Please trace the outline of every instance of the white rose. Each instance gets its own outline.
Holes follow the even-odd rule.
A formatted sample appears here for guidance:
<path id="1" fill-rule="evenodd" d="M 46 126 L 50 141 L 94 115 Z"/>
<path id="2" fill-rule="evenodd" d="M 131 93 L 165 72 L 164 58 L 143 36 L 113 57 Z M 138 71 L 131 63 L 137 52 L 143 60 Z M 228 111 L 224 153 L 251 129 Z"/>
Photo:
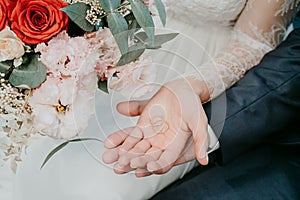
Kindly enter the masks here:
<path id="1" fill-rule="evenodd" d="M 15 35 L 13 31 L 12 31 L 7 27 L 1 31 L 0 32 L 0 62 L 8 60 L 12 60 L 17 58 L 17 59 L 23 56 L 25 52 L 24 43 Z"/>

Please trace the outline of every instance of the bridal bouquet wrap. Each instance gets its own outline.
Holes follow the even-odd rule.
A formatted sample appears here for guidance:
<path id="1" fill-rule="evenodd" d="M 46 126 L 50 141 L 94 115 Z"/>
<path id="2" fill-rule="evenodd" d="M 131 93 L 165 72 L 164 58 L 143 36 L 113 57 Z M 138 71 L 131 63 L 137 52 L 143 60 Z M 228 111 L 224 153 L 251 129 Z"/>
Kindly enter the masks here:
<path id="1" fill-rule="evenodd" d="M 151 63 L 150 59 L 142 55 L 146 49 L 157 49 L 164 43 L 174 38 L 176 34 L 155 35 L 153 19 L 153 13 L 160 17 L 162 24 L 166 24 L 166 15 L 164 6 L 161 0 L 149 1 L 131 0 L 6 0 L 0 0 L 0 128 L 0 147 L 2 151 L 1 158 L 15 171 L 25 149 L 34 135 L 39 134 L 69 141 L 84 132 L 87 127 L 89 118 L 94 113 L 94 99 L 97 88 L 107 92 L 109 87 L 118 91 L 134 87 L 138 84 L 143 84 L 147 87 L 147 81 L 152 78 L 154 73 L 147 64 Z M 146 87 L 144 93 L 150 89 Z"/>

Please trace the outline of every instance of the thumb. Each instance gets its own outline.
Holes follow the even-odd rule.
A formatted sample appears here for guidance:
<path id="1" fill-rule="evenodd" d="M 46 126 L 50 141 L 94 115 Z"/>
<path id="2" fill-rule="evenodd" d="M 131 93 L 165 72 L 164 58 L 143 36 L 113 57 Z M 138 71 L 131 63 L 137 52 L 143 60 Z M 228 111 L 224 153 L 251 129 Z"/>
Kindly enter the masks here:
<path id="1" fill-rule="evenodd" d="M 200 111 L 200 116 L 198 119 L 197 117 L 192 120 L 189 126 L 192 132 L 194 141 L 194 146 L 196 157 L 200 164 L 203 165 L 207 165 L 208 163 L 208 159 L 207 152 L 209 144 L 208 130 L 208 126 L 207 119 L 205 113 Z"/>
<path id="2" fill-rule="evenodd" d="M 148 102 L 150 100 L 145 100 L 141 101 L 129 101 L 118 103 L 117 108 L 118 112 L 123 115 L 128 116 L 138 116 L 143 112 L 144 108 Z"/>
<path id="3" fill-rule="evenodd" d="M 179 158 L 180 159 L 176 160 L 175 164 L 173 165 L 178 165 L 191 161 L 195 159 L 195 153 L 194 142 L 192 137 L 190 137 L 185 146 L 185 148 L 182 152 L 182 153 Z"/>
<path id="4" fill-rule="evenodd" d="M 201 165 L 207 165 L 208 163 L 208 158 L 207 151 L 209 143 L 208 141 L 207 130 L 205 132 L 204 130 L 202 131 L 197 133 L 196 131 L 195 135 L 193 132 L 194 142 L 194 146 L 196 157 L 198 161 Z"/>

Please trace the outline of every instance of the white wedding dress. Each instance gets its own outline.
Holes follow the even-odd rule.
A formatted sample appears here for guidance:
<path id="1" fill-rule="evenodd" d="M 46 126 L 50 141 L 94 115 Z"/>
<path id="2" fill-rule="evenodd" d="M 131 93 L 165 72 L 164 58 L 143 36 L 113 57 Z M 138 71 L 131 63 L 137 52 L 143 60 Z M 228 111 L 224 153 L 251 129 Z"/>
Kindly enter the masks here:
<path id="1" fill-rule="evenodd" d="M 158 73 L 157 83 L 159 84 L 183 75 L 192 75 L 199 79 L 205 77 L 212 93 L 212 97 L 216 96 L 243 76 L 246 71 L 260 60 L 265 53 L 273 48 L 278 44 L 282 29 L 270 25 L 266 27 L 260 25 L 264 23 L 255 23 L 255 13 L 251 15 L 251 9 L 258 11 L 264 9 L 264 15 L 270 7 L 271 16 L 277 19 L 273 24 L 288 14 L 300 1 L 261 0 L 179 0 L 168 0 L 168 15 L 166 28 L 161 28 L 158 32 L 179 32 L 179 36 L 164 46 L 161 50 L 150 52 L 156 65 Z M 102 143 L 91 141 L 69 145 L 58 153 L 40 170 L 41 165 L 46 155 L 61 142 L 44 137 L 39 137 L 28 149 L 19 167 L 16 175 L 12 174 L 8 169 L 0 168 L 0 200 L 80 200 L 84 199 L 93 200 L 117 200 L 121 199 L 130 200 L 135 200 L 147 199 L 174 181 L 180 178 L 195 166 L 197 162 L 191 162 L 175 167 L 169 173 L 159 176 L 152 176 L 144 178 L 136 178 L 134 174 L 116 175 L 110 166 L 103 164 L 101 157 L 104 150 Z M 117 93 L 105 94 L 97 91 L 96 98 L 96 114 L 90 122 L 88 129 L 83 137 L 94 137 L 103 139 L 109 134 L 119 129 L 133 125 L 137 120 L 119 115 L 115 110 L 116 103 L 127 99 Z M 247 24 L 240 22 L 239 27 L 235 26 L 237 20 L 244 11 L 249 13 Z M 216 118 L 225 116 L 226 107 L 221 108 L 215 113 Z M 252 31 L 247 31 L 250 25 L 258 30 Z M 208 68 L 216 68 L 214 72 L 208 73 Z M 195 74 L 195 70 L 201 72 L 202 77 Z M 216 54 L 220 49 L 224 49 L 221 54 Z M 264 4 L 270 4 L 266 10 Z M 288 22 L 279 24 L 286 26 Z M 261 7 L 257 7 L 261 3 Z M 227 60 L 223 58 L 227 56 Z"/>

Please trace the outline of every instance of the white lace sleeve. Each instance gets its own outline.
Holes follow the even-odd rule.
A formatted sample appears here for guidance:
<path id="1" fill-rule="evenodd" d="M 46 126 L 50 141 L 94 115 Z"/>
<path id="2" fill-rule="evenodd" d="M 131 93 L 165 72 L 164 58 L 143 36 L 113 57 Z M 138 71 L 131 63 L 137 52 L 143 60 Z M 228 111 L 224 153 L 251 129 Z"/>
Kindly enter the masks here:
<path id="1" fill-rule="evenodd" d="M 205 81 L 210 93 L 210 97 L 211 99 L 217 96 L 240 79 L 252 67 L 259 63 L 259 62 L 265 54 L 276 47 L 281 41 L 284 35 L 286 29 L 297 10 L 300 0 L 248 0 L 248 1 L 244 9 L 240 15 L 233 29 L 231 38 L 226 47 L 220 51 L 211 61 L 200 66 L 196 76 L 198 80 L 201 75 L 201 80 Z"/>

